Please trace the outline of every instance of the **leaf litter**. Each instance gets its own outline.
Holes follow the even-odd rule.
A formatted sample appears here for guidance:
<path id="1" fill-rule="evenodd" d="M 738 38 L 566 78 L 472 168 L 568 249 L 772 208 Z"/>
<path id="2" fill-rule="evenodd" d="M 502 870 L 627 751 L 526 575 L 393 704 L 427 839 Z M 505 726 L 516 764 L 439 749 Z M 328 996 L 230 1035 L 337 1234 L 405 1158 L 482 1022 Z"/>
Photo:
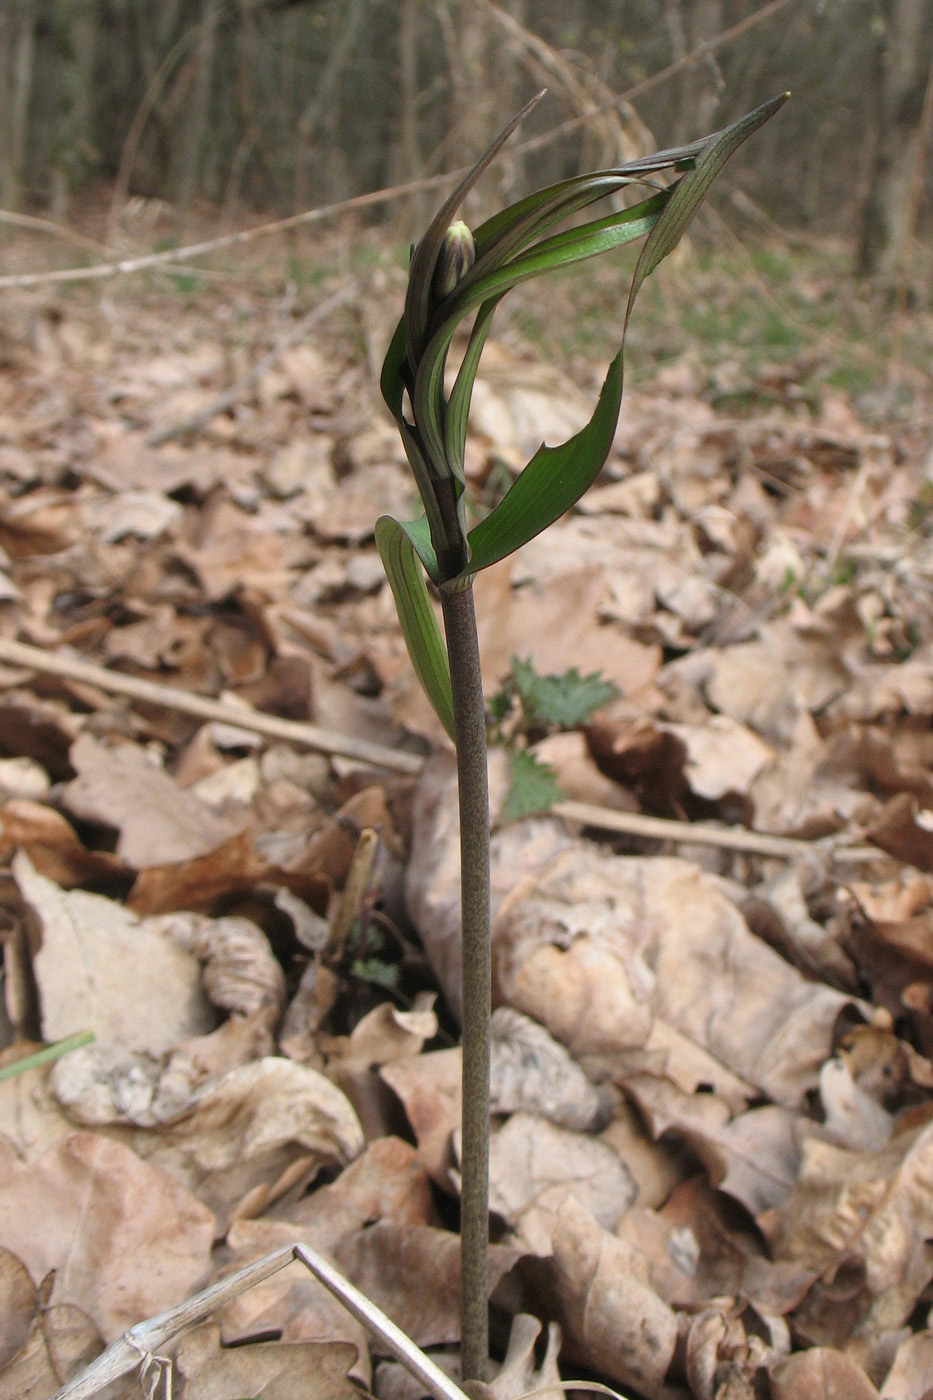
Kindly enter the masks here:
<path id="1" fill-rule="evenodd" d="M 243 726 L 199 718 L 0 658 L 0 842 L 5 981 L 2 1063 L 80 1030 L 95 1043 L 0 1083 L 0 1284 L 4 1298 L 0 1396 L 50 1397 L 122 1331 L 278 1247 L 301 1241 L 326 1255 L 455 1375 L 459 1094 L 456 810 L 448 745 L 414 684 L 371 537 L 378 513 L 411 514 L 412 489 L 344 304 L 333 327 L 262 361 L 290 316 L 240 287 L 173 310 L 173 346 L 166 346 L 164 300 L 150 290 L 131 303 L 12 301 L 0 387 L 0 636 L 240 706 Z M 929 431 L 920 417 L 876 425 L 832 389 L 814 407 L 790 398 L 730 416 L 687 361 L 627 396 L 613 455 L 579 510 L 476 583 L 488 696 L 510 686 L 518 707 L 499 729 L 513 753 L 494 752 L 493 1316 L 500 1400 L 583 1371 L 649 1400 L 863 1396 L 921 1400 L 933 1382 L 933 742 L 933 630 Z M 374 1393 L 383 1400 L 416 1400 L 421 1390 L 317 1281 L 294 1264 L 237 1298 L 175 1345 L 176 1394 L 202 1396 Z M 466 468 L 477 510 L 488 506 L 540 440 L 559 440 L 586 418 L 587 387 L 539 364 L 513 336 L 491 343 L 478 384 Z M 255 711 L 319 725 L 427 761 L 420 778 L 264 738 L 248 726 Z M 557 783 L 565 797 L 682 823 L 681 839 L 606 834 L 539 813 Z M 692 821 L 802 839 L 808 854 L 785 860 L 690 841 Z M 518 820 L 501 819 L 516 762 L 543 787 Z M 846 848 L 868 842 L 878 854 L 847 862 Z"/>

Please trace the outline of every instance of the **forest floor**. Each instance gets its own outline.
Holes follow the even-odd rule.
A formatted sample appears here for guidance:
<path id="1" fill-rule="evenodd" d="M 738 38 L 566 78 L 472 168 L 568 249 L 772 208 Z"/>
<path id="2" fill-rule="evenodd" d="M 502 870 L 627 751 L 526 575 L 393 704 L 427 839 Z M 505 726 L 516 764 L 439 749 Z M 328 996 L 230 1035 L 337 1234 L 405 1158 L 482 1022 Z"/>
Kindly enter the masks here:
<path id="1" fill-rule="evenodd" d="M 498 717 L 491 767 L 494 824 L 493 1331 L 500 1400 L 582 1374 L 646 1397 L 923 1400 L 933 1368 L 933 317 L 872 301 L 847 278 L 844 251 L 810 241 L 738 248 L 714 256 L 691 244 L 642 295 L 629 346 L 630 380 L 613 454 L 580 508 L 477 583 L 487 691 Z M 371 533 L 378 514 L 414 515 L 414 487 L 376 385 L 382 355 L 403 297 L 402 259 L 355 234 L 289 246 L 283 262 L 230 253 L 204 273 L 181 266 L 124 279 L 6 292 L 0 319 L 0 898 L 5 960 L 0 1092 L 0 1400 L 44 1400 L 129 1327 L 279 1246 L 301 1240 L 324 1253 L 420 1345 L 449 1365 L 458 1340 L 456 836 L 450 749 L 412 677 Z M 501 321 L 477 380 L 467 462 L 472 511 L 488 510 L 541 441 L 559 442 L 583 425 L 621 326 L 625 275 L 603 267 L 526 295 Z M 352 1396 L 415 1400 L 420 1389 L 296 1262 L 170 1345 L 179 1397 Z M 502 820 L 517 752 L 551 765 L 565 813 Z M 126 697 L 80 662 L 224 702 L 223 720 Z M 9 1070 L 42 1046 L 90 1030 L 95 1039 L 40 1067 Z M 9 270 L 37 266 L 42 246 L 27 238 L 4 246 Z M 522 1315 L 559 1326 L 563 1350 L 545 1354 Z M 30 665 L 13 641 L 65 660 L 64 674 Z M 259 732 L 263 714 L 294 722 L 278 738 Z M 305 743 L 308 722 L 351 742 Z M 645 815 L 678 824 L 643 835 Z M 136 1376 L 106 1394 L 143 1394 Z M 597 806 L 583 825 L 567 802 Z"/>

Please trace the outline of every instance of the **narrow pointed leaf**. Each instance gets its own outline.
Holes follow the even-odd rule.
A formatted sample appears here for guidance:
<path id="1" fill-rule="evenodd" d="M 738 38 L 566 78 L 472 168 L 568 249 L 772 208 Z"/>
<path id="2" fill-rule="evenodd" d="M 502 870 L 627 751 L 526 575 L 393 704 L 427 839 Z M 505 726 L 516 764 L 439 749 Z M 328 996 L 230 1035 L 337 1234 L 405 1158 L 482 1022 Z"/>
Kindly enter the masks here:
<path id="1" fill-rule="evenodd" d="M 785 93 L 765 103 L 712 137 L 707 138 L 692 170 L 683 176 L 663 215 L 658 221 L 642 249 L 631 284 L 626 313 L 626 326 L 639 289 L 645 278 L 675 247 L 719 171 L 739 146 L 783 105 L 790 93 Z"/>
<path id="2" fill-rule="evenodd" d="M 431 604 L 423 572 L 410 537 L 410 525 L 404 526 L 392 517 L 384 516 L 376 522 L 375 539 L 393 595 L 402 631 L 413 667 L 426 694 L 448 734 L 454 738 L 454 726 L 449 664 L 445 643 Z"/>
<path id="3" fill-rule="evenodd" d="M 410 267 L 404 319 L 407 337 L 407 352 L 412 364 L 417 360 L 427 335 L 432 295 L 432 285 L 434 270 L 446 231 L 466 196 L 512 134 L 544 94 L 542 90 L 507 124 L 442 206 L 415 250 Z"/>
<path id="4" fill-rule="evenodd" d="M 491 298 L 480 307 L 453 389 L 448 400 L 445 427 L 445 455 L 455 475 L 460 481 L 464 480 L 465 447 L 469 413 L 473 387 L 481 356 L 500 297 Z"/>
<path id="5" fill-rule="evenodd" d="M 593 415 L 586 427 L 562 445 L 555 447 L 542 446 L 527 465 L 495 510 L 469 533 L 471 560 L 461 577 L 465 578 L 505 557 L 548 527 L 575 503 L 593 482 L 604 464 L 613 442 L 622 395 L 623 372 L 621 350 L 610 366 Z"/>

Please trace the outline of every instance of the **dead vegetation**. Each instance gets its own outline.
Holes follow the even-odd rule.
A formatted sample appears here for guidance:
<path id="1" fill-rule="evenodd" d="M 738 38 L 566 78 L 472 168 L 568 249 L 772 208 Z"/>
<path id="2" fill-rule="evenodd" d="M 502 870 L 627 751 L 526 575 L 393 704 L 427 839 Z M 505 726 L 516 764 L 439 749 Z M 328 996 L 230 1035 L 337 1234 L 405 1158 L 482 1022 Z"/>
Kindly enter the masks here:
<path id="1" fill-rule="evenodd" d="M 94 1043 L 0 1082 L 0 1256 L 4 1293 L 0 1396 L 43 1400 L 128 1327 L 275 1248 L 300 1241 L 325 1254 L 419 1344 L 441 1356 L 458 1341 L 456 831 L 447 743 L 411 675 L 371 535 L 378 513 L 412 514 L 411 479 L 372 382 L 397 297 L 394 271 L 383 264 L 342 282 L 328 316 L 293 334 L 306 305 L 239 286 L 11 301 L 3 313 L 0 387 L 1 637 L 222 702 L 244 721 L 207 719 L 0 658 L 0 787 L 7 1066 L 44 1044 L 90 1028 Z M 578 511 L 476 584 L 489 695 L 517 655 L 543 673 L 600 670 L 621 692 L 586 727 L 536 738 L 569 800 L 680 823 L 676 843 L 539 816 L 494 832 L 494 1340 L 500 1357 L 522 1313 L 561 1325 L 563 1365 L 648 1397 L 924 1397 L 932 1377 L 933 1173 L 933 458 L 922 376 L 909 413 L 871 416 L 841 388 L 795 394 L 807 367 L 741 364 L 716 385 L 698 357 L 676 360 L 628 393 L 613 457 Z M 387 1400 L 415 1400 L 411 1383 L 309 1274 L 289 1264 L 178 1344 L 176 1395 L 227 1397 L 355 1393 L 346 1376 Z M 564 438 L 589 416 L 589 394 L 523 350 L 515 319 L 489 351 L 477 385 L 467 470 L 480 511 L 542 440 Z M 383 765 L 257 733 L 251 712 L 336 732 L 400 757 Z M 691 841 L 688 823 L 797 839 L 780 857 Z M 530 1342 L 499 1399 L 558 1379 L 554 1356 L 536 1373 Z M 495 754 L 490 777 L 502 802 L 505 758 Z"/>

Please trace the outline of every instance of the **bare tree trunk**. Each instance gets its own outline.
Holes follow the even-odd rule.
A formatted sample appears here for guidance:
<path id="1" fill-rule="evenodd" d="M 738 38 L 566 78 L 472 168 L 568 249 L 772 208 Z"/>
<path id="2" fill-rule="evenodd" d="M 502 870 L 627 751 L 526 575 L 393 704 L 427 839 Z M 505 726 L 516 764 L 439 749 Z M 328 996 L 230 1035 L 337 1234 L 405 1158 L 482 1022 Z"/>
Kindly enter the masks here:
<path id="1" fill-rule="evenodd" d="M 22 197 L 30 102 L 33 80 L 36 14 L 34 0 L 8 0 L 0 9 L 0 93 L 6 92 L 0 102 L 0 197 L 7 208 L 16 210 Z"/>
<path id="2" fill-rule="evenodd" d="M 923 102 L 933 55 L 933 27 L 930 23 L 929 0 L 882 0 L 883 25 L 879 69 L 878 131 L 867 201 L 864 211 L 858 255 L 858 271 L 893 287 L 905 276 L 912 241 L 911 212 L 913 206 L 912 193 L 916 171 L 921 158 Z"/>
<path id="3" fill-rule="evenodd" d="M 193 86 L 184 120 L 176 126 L 175 139 L 181 144 L 177 182 L 177 201 L 182 212 L 186 213 L 198 188 L 198 178 L 202 161 L 202 154 L 208 123 L 217 35 L 217 25 L 221 0 L 206 0 L 195 58 L 196 66 Z"/>
<path id="4" fill-rule="evenodd" d="M 419 132 L 419 116 L 420 98 L 418 80 L 419 22 L 419 0 L 402 0 L 399 16 L 399 48 L 401 97 L 398 165 L 400 177 L 403 181 L 418 179 L 423 171 Z M 416 194 L 411 197 L 402 220 L 410 239 L 416 239 L 420 236 L 423 211 L 423 197 Z"/>
<path id="5" fill-rule="evenodd" d="M 671 137 L 674 144 L 693 140 L 697 135 L 715 128 L 715 119 L 724 83 L 714 57 L 709 54 L 706 59 L 689 65 L 679 77 L 679 117 Z M 673 58 L 677 61 L 718 36 L 724 28 L 722 0 L 666 0 L 665 17 L 672 44 Z"/>

